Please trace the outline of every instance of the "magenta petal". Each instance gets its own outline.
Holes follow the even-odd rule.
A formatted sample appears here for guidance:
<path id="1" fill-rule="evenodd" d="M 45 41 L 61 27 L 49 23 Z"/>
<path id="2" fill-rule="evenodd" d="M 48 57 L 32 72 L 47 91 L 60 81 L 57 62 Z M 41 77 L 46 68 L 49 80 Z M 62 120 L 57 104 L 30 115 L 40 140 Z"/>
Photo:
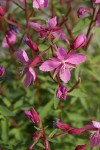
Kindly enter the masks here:
<path id="1" fill-rule="evenodd" d="M 29 25 L 30 26 L 33 28 L 38 29 L 42 30 L 40 29 L 44 29 L 44 27 L 37 23 L 33 22 L 30 22 L 28 23 Z"/>
<path id="2" fill-rule="evenodd" d="M 47 22 L 48 26 L 49 29 L 53 29 L 57 24 L 57 20 L 55 16 L 54 18 L 51 19 Z"/>
<path id="3" fill-rule="evenodd" d="M 67 83 L 70 79 L 71 74 L 70 76 L 70 70 L 65 68 L 64 67 L 63 65 L 60 70 L 60 78 L 63 82 Z"/>
<path id="4" fill-rule="evenodd" d="M 22 49 L 18 51 L 13 54 L 18 58 L 21 63 L 27 64 L 29 60 L 26 52 Z"/>
<path id="5" fill-rule="evenodd" d="M 97 132 L 93 133 L 90 138 L 90 143 L 91 147 L 94 147 L 100 144 L 100 134 L 98 130 Z"/>
<path id="6" fill-rule="evenodd" d="M 35 81 L 36 77 L 36 74 L 34 70 L 30 67 L 29 67 L 26 73 L 26 78 L 24 84 L 25 87 L 28 87 L 31 83 Z"/>
<path id="7" fill-rule="evenodd" d="M 56 60 L 52 60 L 50 59 L 48 60 L 43 63 L 42 64 L 39 68 L 41 70 L 46 72 L 51 71 L 58 67 L 60 64 L 60 62 Z"/>
<path id="8" fill-rule="evenodd" d="M 70 57 L 66 59 L 66 62 L 73 64 L 78 64 L 83 63 L 86 59 L 86 55 L 82 54 L 71 54 L 73 55 L 69 56 Z"/>
<path id="9" fill-rule="evenodd" d="M 87 125 L 86 125 L 82 128 L 84 128 L 84 131 L 89 130 L 96 130 L 96 129 L 93 125 L 89 124 Z"/>
<path id="10" fill-rule="evenodd" d="M 56 54 L 59 60 L 60 58 L 61 60 L 65 58 L 66 56 L 67 58 L 67 51 L 65 51 L 62 47 L 58 47 L 57 52 L 56 50 Z"/>

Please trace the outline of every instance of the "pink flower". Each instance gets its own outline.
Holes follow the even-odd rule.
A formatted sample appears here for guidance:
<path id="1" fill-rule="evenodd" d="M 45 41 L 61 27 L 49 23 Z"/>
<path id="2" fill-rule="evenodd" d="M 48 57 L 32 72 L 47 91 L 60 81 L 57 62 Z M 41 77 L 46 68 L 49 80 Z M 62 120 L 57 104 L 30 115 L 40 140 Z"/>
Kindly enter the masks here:
<path id="1" fill-rule="evenodd" d="M 9 48 L 9 45 L 10 43 L 11 45 L 15 44 L 16 40 L 16 35 L 12 32 L 9 30 L 7 30 L 3 39 L 2 43 L 2 47 L 5 48 Z M 7 40 L 8 40 L 8 41 L 7 42 Z M 8 44 L 8 43 L 9 43 L 9 44 Z"/>
<path id="2" fill-rule="evenodd" d="M 33 8 L 39 9 L 43 9 L 47 7 L 48 5 L 48 0 L 33 0 Z"/>
<path id="3" fill-rule="evenodd" d="M 80 7 L 77 12 L 78 19 L 79 18 L 81 18 L 87 11 L 87 9 L 83 7 Z"/>
<path id="4" fill-rule="evenodd" d="M 69 43 L 68 39 L 67 39 L 65 34 L 61 31 L 61 27 L 56 28 L 58 27 L 56 27 L 57 23 L 57 18 L 55 17 L 51 19 L 47 22 L 47 28 L 46 28 L 39 24 L 34 22 L 29 22 L 29 25 L 37 31 L 41 37 L 46 38 L 53 39 L 57 36 L 59 35 L 60 37 L 59 38 L 60 40 L 64 40 L 65 41 L 69 44 Z"/>
<path id="5" fill-rule="evenodd" d="M 26 36 L 25 35 L 23 39 L 24 41 L 33 51 L 38 52 L 39 50 L 37 45 L 30 39 Z"/>
<path id="6" fill-rule="evenodd" d="M 99 122 L 92 120 L 92 125 L 87 125 L 83 127 L 84 131 L 91 130 L 95 130 L 90 136 L 90 143 L 91 147 L 95 147 L 99 145 L 100 143 L 100 122 Z"/>
<path id="7" fill-rule="evenodd" d="M 40 121 L 38 114 L 34 108 L 32 108 L 32 111 L 24 110 L 24 113 L 26 117 L 34 123 L 38 125 Z"/>
<path id="8" fill-rule="evenodd" d="M 61 130 L 69 130 L 70 126 L 67 124 L 60 122 L 60 120 L 59 119 L 55 119 L 57 120 L 53 122 L 54 129 L 55 128 L 57 128 Z"/>
<path id="9" fill-rule="evenodd" d="M 47 72 L 54 70 L 55 70 L 54 73 L 54 78 L 58 73 L 58 71 L 60 75 L 60 79 L 64 82 L 67 83 L 70 79 L 70 69 L 75 68 L 77 64 L 83 63 L 86 59 L 86 56 L 83 54 L 73 54 L 69 52 L 68 54 L 62 47 L 59 47 L 56 52 L 56 55 L 58 56 L 48 59 L 50 60 L 47 60 L 43 63 L 42 64 L 39 68 L 41 70 Z"/>
<path id="10" fill-rule="evenodd" d="M 61 100 L 66 100 L 67 94 L 67 88 L 63 85 L 59 85 L 59 86 L 56 91 L 56 98 L 60 99 Z"/>
<path id="11" fill-rule="evenodd" d="M 91 134 L 90 139 L 90 143 L 91 147 L 94 147 L 100 144 L 100 122 L 94 121 L 92 121 L 94 127 L 98 129 L 97 131 Z"/>
<path id="12" fill-rule="evenodd" d="M 100 27 L 100 10 L 97 15 L 96 22 L 96 26 L 99 27 Z"/>
<path id="13" fill-rule="evenodd" d="M 81 34 L 79 35 L 78 35 L 71 45 L 71 49 L 77 49 L 84 46 L 86 43 L 86 35 L 82 34 Z"/>
<path id="14" fill-rule="evenodd" d="M 21 74 L 25 73 L 26 74 L 25 83 L 24 81 L 24 86 L 27 87 L 32 83 L 34 82 L 36 78 L 36 74 L 34 70 L 33 70 L 31 66 L 29 66 L 29 62 L 30 64 L 29 59 L 26 53 L 22 48 L 21 50 L 20 50 L 16 52 L 15 53 L 16 58 L 17 57 L 20 62 L 24 64 L 24 67 L 21 73 Z"/>
<path id="15" fill-rule="evenodd" d="M 92 1 L 96 4 L 100 4 L 100 0 L 94 0 Z"/>
<path id="16" fill-rule="evenodd" d="M 0 6 L 0 17 L 4 16 L 5 13 L 1 5 Z"/>
<path id="17" fill-rule="evenodd" d="M 5 72 L 5 68 L 2 66 L 0 66 L 0 77 L 3 77 Z"/>

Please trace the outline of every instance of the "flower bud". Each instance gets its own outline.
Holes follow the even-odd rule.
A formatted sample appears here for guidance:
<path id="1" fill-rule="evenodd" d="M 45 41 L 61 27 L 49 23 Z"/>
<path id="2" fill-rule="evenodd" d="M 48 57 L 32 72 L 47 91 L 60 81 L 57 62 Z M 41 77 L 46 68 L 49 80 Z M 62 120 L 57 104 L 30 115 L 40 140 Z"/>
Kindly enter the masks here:
<path id="1" fill-rule="evenodd" d="M 37 131 L 32 135 L 32 141 L 33 141 L 37 138 L 39 137 L 40 133 L 41 132 Z"/>
<path id="2" fill-rule="evenodd" d="M 3 77 L 5 72 L 5 68 L 2 66 L 0 66 L 0 77 Z"/>
<path id="3" fill-rule="evenodd" d="M 32 121 L 33 123 L 38 124 L 40 121 L 38 114 L 34 108 L 32 108 L 32 111 L 24 110 L 24 113 L 28 119 Z"/>
<path id="4" fill-rule="evenodd" d="M 60 99 L 61 100 L 66 100 L 67 94 L 67 88 L 65 86 L 61 85 L 60 84 L 56 91 L 56 98 Z"/>
<path id="5" fill-rule="evenodd" d="M 60 121 L 59 119 L 55 119 L 57 120 L 53 122 L 54 129 L 55 128 L 57 128 L 63 130 L 67 130 L 71 127 L 69 125 L 61 122 Z"/>
<path id="6" fill-rule="evenodd" d="M 4 11 L 1 5 L 0 6 L 0 17 L 4 16 Z"/>
<path id="7" fill-rule="evenodd" d="M 30 39 L 26 36 L 25 35 L 23 39 L 24 41 L 33 51 L 38 52 L 39 50 L 37 45 Z"/>
<path id="8" fill-rule="evenodd" d="M 83 145 L 79 145 L 74 149 L 77 150 L 83 150 L 89 145 L 85 144 Z"/>
<path id="9" fill-rule="evenodd" d="M 82 128 L 73 128 L 69 130 L 68 133 L 73 135 L 80 134 L 85 130 Z"/>
<path id="10" fill-rule="evenodd" d="M 71 49 L 77 49 L 84 46 L 86 43 L 86 35 L 82 34 L 81 34 L 79 35 L 78 35 L 71 45 Z"/>
<path id="11" fill-rule="evenodd" d="M 80 18 L 87 12 L 86 9 L 87 8 L 81 7 L 80 7 L 77 12 L 78 19 L 79 18 Z"/>

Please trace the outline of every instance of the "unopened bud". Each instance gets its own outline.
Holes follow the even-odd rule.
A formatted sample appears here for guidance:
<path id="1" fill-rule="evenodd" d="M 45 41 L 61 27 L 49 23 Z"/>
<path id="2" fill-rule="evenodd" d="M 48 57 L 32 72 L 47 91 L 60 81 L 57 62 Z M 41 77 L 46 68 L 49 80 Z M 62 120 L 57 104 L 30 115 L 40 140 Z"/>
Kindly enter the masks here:
<path id="1" fill-rule="evenodd" d="M 0 66 L 0 77 L 3 77 L 5 72 L 5 68 L 2 66 Z"/>
<path id="2" fill-rule="evenodd" d="M 57 88 L 56 93 L 56 98 L 60 99 L 61 100 L 66 100 L 67 94 L 67 88 L 65 86 L 61 85 Z"/>
<path id="3" fill-rule="evenodd" d="M 86 43 L 86 35 L 82 34 L 81 34 L 79 35 L 78 35 L 71 45 L 71 49 L 77 49 L 84 46 Z"/>

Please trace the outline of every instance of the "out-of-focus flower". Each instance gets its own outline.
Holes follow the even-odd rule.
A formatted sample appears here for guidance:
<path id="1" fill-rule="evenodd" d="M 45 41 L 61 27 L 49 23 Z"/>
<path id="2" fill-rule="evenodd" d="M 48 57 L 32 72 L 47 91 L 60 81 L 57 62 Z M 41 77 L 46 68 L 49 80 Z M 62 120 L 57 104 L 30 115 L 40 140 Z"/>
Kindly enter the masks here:
<path id="1" fill-rule="evenodd" d="M 39 24 L 34 22 L 29 22 L 29 26 L 30 26 L 35 29 L 42 38 L 54 39 L 55 37 L 59 36 L 60 41 L 61 40 L 62 40 L 66 41 L 69 45 L 69 42 L 65 34 L 61 31 L 61 27 L 56 27 L 57 23 L 57 18 L 55 17 L 53 18 L 48 21 L 47 22 L 47 28 L 46 28 Z"/>
<path id="2" fill-rule="evenodd" d="M 10 31 L 14 33 L 14 34 L 19 33 L 19 29 L 15 26 L 11 24 L 8 24 Z"/>
<path id="3" fill-rule="evenodd" d="M 38 52 L 39 50 L 37 45 L 30 39 L 26 36 L 25 35 L 23 39 L 24 41 L 33 51 Z"/>
<path id="4" fill-rule="evenodd" d="M 32 111 L 26 110 L 24 110 L 24 113 L 26 117 L 34 123 L 38 125 L 40 121 L 38 114 L 34 108 L 32 108 Z"/>
<path id="5" fill-rule="evenodd" d="M 62 47 L 58 47 L 57 52 L 56 50 L 56 55 L 58 56 L 48 59 L 50 60 L 47 60 L 43 63 L 42 64 L 39 68 L 41 70 L 47 72 L 54 70 L 55 70 L 53 78 L 54 77 L 59 73 L 57 72 L 60 72 L 60 78 L 63 82 L 67 83 L 70 79 L 70 70 L 71 68 L 75 68 L 77 64 L 83 63 L 86 59 L 86 56 L 83 54 L 73 54 L 69 52 L 68 54 Z"/>
<path id="6" fill-rule="evenodd" d="M 0 17 L 4 16 L 5 13 L 1 5 L 0 6 Z"/>
<path id="7" fill-rule="evenodd" d="M 71 127 L 67 124 L 60 122 L 60 119 L 55 119 L 57 120 L 53 122 L 54 129 L 55 128 L 57 128 L 61 130 L 69 130 L 70 128 Z"/>
<path id="8" fill-rule="evenodd" d="M 86 35 L 82 34 L 81 34 L 79 35 L 78 35 L 71 45 L 71 49 L 77 49 L 84 46 L 86 43 Z"/>
<path id="9" fill-rule="evenodd" d="M 19 1 L 25 5 L 25 0 L 21 0 Z"/>
<path id="10" fill-rule="evenodd" d="M 83 7 L 80 7 L 77 12 L 78 19 L 79 18 L 81 18 L 87 11 L 87 9 Z"/>
<path id="11" fill-rule="evenodd" d="M 16 35 L 12 32 L 9 30 L 7 30 L 3 39 L 2 43 L 2 47 L 5 48 L 9 48 L 9 44 L 13 45 L 14 43 L 15 45 L 16 39 Z"/>
<path id="12" fill-rule="evenodd" d="M 100 4 L 100 0 L 94 0 L 92 1 L 96 4 Z"/>
<path id="13" fill-rule="evenodd" d="M 33 8 L 35 8 L 39 10 L 42 9 L 46 8 L 48 5 L 48 0 L 32 0 L 33 2 Z"/>
<path id="14" fill-rule="evenodd" d="M 85 144 L 83 145 L 79 145 L 74 149 L 77 150 L 84 150 L 88 145 L 89 144 Z"/>
<path id="15" fill-rule="evenodd" d="M 67 94 L 67 88 L 63 85 L 59 85 L 59 86 L 56 91 L 56 98 L 60 99 L 61 100 L 66 100 Z"/>
<path id="16" fill-rule="evenodd" d="M 25 83 L 24 81 L 24 86 L 27 87 L 32 83 L 34 82 L 36 78 L 36 74 L 34 70 L 33 71 L 32 67 L 29 66 L 29 62 L 30 64 L 29 59 L 26 53 L 22 48 L 21 50 L 20 50 L 16 52 L 15 53 L 16 58 L 17 57 L 19 61 L 25 65 L 21 72 L 21 74 L 25 73 L 26 74 Z"/>
<path id="17" fill-rule="evenodd" d="M 96 26 L 99 27 L 100 27 L 100 9 L 97 14 L 96 22 Z"/>
<path id="18" fill-rule="evenodd" d="M 5 72 L 5 68 L 2 66 L 0 66 L 0 77 L 3 77 Z"/>

